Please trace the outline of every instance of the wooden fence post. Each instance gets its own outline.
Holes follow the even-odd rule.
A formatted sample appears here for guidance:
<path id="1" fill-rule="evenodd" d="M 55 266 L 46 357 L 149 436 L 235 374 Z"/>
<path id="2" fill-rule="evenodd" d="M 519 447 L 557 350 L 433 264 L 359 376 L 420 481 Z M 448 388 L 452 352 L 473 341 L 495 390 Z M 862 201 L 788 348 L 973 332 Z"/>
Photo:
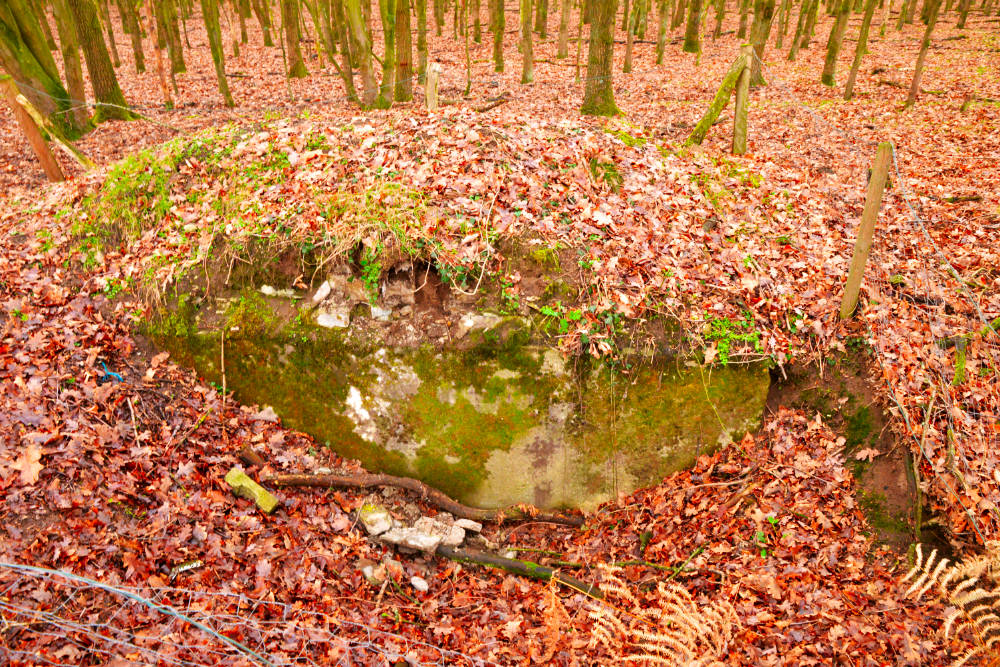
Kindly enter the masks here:
<path id="1" fill-rule="evenodd" d="M 844 292 L 840 313 L 840 319 L 847 319 L 852 315 L 857 305 L 862 279 L 872 243 L 875 225 L 878 215 L 892 157 L 892 143 L 884 142 L 878 146 L 869 181 L 865 203 L 859 227 L 853 256 Z"/>
<path id="2" fill-rule="evenodd" d="M 431 63 L 427 69 L 425 88 L 425 94 L 426 104 L 428 111 L 436 111 L 438 107 L 438 87 L 441 68 L 438 63 Z"/>
<path id="3" fill-rule="evenodd" d="M 748 110 L 750 82 L 753 60 L 756 56 L 752 44 L 743 44 L 741 48 L 741 56 L 745 58 L 746 64 L 737 82 L 735 94 L 735 112 L 732 151 L 733 155 L 742 155 L 746 153 L 747 148 Z"/>
<path id="4" fill-rule="evenodd" d="M 0 93 L 7 101 L 15 117 L 29 142 L 49 180 L 55 182 L 64 181 L 65 177 L 53 153 L 44 138 L 38 126 L 30 114 L 18 101 L 19 92 L 12 77 L 0 74 Z"/>

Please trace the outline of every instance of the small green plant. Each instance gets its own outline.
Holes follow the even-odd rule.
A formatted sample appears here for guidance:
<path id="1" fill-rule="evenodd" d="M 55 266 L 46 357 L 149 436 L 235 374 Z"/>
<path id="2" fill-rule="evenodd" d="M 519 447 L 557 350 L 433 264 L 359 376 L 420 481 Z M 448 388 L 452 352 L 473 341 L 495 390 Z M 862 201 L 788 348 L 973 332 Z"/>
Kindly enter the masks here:
<path id="1" fill-rule="evenodd" d="M 595 158 L 589 159 L 589 168 L 592 175 L 595 180 L 602 180 L 616 192 L 621 190 L 624 180 L 620 173 L 613 162 L 602 162 Z"/>
<path id="2" fill-rule="evenodd" d="M 370 302 L 374 303 L 377 301 L 379 293 L 379 283 L 382 272 L 382 264 L 380 258 L 382 250 L 381 243 L 374 248 L 365 247 L 359 262 L 361 277 L 369 297 Z"/>
<path id="3" fill-rule="evenodd" d="M 748 311 L 741 320 L 732 320 L 727 317 L 720 318 L 707 314 L 708 333 L 704 336 L 707 341 L 716 343 L 717 357 L 722 366 L 728 364 L 735 347 L 749 347 L 756 352 L 760 352 L 762 348 L 761 333 L 755 326 L 752 315 Z"/>

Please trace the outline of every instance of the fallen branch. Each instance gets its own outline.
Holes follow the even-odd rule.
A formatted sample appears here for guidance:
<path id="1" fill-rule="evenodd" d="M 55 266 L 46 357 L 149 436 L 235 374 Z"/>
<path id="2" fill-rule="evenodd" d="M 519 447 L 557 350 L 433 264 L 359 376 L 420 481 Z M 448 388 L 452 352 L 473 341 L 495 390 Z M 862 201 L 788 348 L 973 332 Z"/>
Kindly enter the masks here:
<path id="1" fill-rule="evenodd" d="M 595 585 L 588 584 L 574 577 L 564 574 L 558 570 L 529 561 L 513 559 L 482 552 L 475 552 L 442 545 L 437 547 L 435 554 L 460 563 L 472 563 L 495 568 L 514 574 L 544 581 L 554 580 L 558 583 L 595 599 L 603 600 L 604 596 L 602 591 Z"/>
<path id="2" fill-rule="evenodd" d="M 450 513 L 455 516 L 481 522 L 496 522 L 532 520 L 580 527 L 583 523 L 583 515 L 558 512 L 552 513 L 540 511 L 528 505 L 523 505 L 495 510 L 472 508 L 459 503 L 440 491 L 416 479 L 383 474 L 359 474 L 347 475 L 325 474 L 320 475 L 308 474 L 276 475 L 262 481 L 281 487 L 320 487 L 324 488 L 337 487 L 360 488 L 391 486 L 409 490 L 418 494 L 433 505 Z"/>
<path id="3" fill-rule="evenodd" d="M 992 319 L 988 324 L 977 331 L 953 336 L 941 339 L 936 342 L 937 346 L 943 349 L 948 349 L 952 347 L 958 347 L 963 350 L 970 339 L 976 335 L 984 337 L 992 333 L 996 335 L 1000 335 L 1000 317 Z"/>
<path id="4" fill-rule="evenodd" d="M 510 98 L 505 96 L 497 99 L 484 106 L 473 109 L 478 113 L 482 113 L 493 109 L 510 101 Z"/>

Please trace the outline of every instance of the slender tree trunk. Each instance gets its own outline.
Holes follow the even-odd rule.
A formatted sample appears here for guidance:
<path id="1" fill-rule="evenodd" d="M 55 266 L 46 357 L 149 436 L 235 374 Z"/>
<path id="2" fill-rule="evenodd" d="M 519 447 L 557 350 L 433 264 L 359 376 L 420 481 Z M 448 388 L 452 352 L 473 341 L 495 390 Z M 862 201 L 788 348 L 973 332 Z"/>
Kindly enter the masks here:
<path id="1" fill-rule="evenodd" d="M 142 44 L 142 31 L 140 25 L 136 8 L 131 0 L 118 0 L 117 5 L 122 19 L 123 25 L 127 27 L 126 32 L 129 34 L 132 48 L 136 72 L 141 73 L 145 72 L 145 62 Z"/>
<path id="2" fill-rule="evenodd" d="M 583 38 L 582 40 L 583 25 L 587 19 L 589 3 L 588 0 L 581 0 L 581 4 L 578 21 L 577 42 L 574 67 L 575 71 L 575 83 L 581 83 L 581 72 L 582 48 Z"/>
<path id="3" fill-rule="evenodd" d="M 436 30 L 436 34 L 438 37 L 442 36 L 443 26 L 444 28 L 446 7 L 445 0 L 433 0 L 434 4 L 433 5 Z"/>
<path id="4" fill-rule="evenodd" d="M 784 38 L 786 34 L 791 10 L 792 0 L 781 0 L 780 8 L 778 13 L 779 17 L 778 32 L 775 47 L 778 51 L 783 48 Z"/>
<path id="5" fill-rule="evenodd" d="M 185 72 L 186 68 L 181 41 L 176 8 L 174 0 L 164 0 L 154 3 L 157 14 L 157 18 L 163 32 L 163 39 L 166 46 L 171 64 L 171 72 L 175 74 Z"/>
<path id="6" fill-rule="evenodd" d="M 416 0 L 417 20 L 417 36 L 418 66 L 418 80 L 421 85 L 425 84 L 428 61 L 427 28 L 427 0 Z"/>
<path id="7" fill-rule="evenodd" d="M 613 64 L 614 26 L 618 0 L 588 0 L 591 24 L 586 86 L 581 112 L 586 115 L 612 116 L 621 113 L 614 101 L 613 82 Z"/>
<path id="8" fill-rule="evenodd" d="M 740 9 L 739 26 L 737 36 L 740 39 L 745 39 L 747 34 L 748 24 L 748 18 L 752 0 L 741 0 Z"/>
<path id="9" fill-rule="evenodd" d="M 656 62 L 658 65 L 663 64 L 665 54 L 666 40 L 669 24 L 671 18 L 670 5 L 668 0 L 658 0 L 658 29 L 656 49 Z"/>
<path id="10" fill-rule="evenodd" d="M 174 106 L 170 92 L 166 78 L 162 48 L 157 36 L 157 31 L 152 6 L 152 2 L 146 2 L 146 19 L 148 26 L 148 33 L 151 39 L 154 51 L 154 58 L 157 75 L 160 85 L 165 107 L 171 110 Z"/>
<path id="11" fill-rule="evenodd" d="M 304 64 L 300 47 L 300 31 L 299 24 L 300 18 L 298 0 L 279 0 L 284 37 L 284 43 L 287 56 L 287 78 L 303 78 L 309 75 Z"/>
<path id="12" fill-rule="evenodd" d="M 904 20 L 906 24 L 912 24 L 914 21 L 913 17 L 917 4 L 917 0 L 909 0 L 906 6 L 906 8 Z"/>
<path id="13" fill-rule="evenodd" d="M 812 4 L 819 0 L 802 0 L 799 13 L 795 32 L 792 41 L 788 56 L 788 61 L 794 61 L 799 50 L 806 21 Z"/>
<path id="14" fill-rule="evenodd" d="M 471 6 L 474 19 L 473 22 L 473 41 L 477 44 L 481 44 L 482 40 L 481 11 L 481 4 L 480 0 L 473 0 Z"/>
<path id="15" fill-rule="evenodd" d="M 690 0 L 689 6 L 689 10 L 682 51 L 697 54 L 701 52 L 700 29 L 700 24 L 702 4 L 702 0 Z"/>
<path id="16" fill-rule="evenodd" d="M 755 0 L 754 7 L 754 19 L 752 27 L 750 40 L 753 45 L 755 56 L 750 64 L 751 73 L 750 80 L 750 87 L 756 87 L 766 84 L 761 72 L 761 65 L 763 61 L 772 25 L 775 8 L 775 0 Z"/>
<path id="17" fill-rule="evenodd" d="M 96 4 L 99 12 L 99 20 L 105 29 L 107 34 L 107 44 L 109 48 L 114 68 L 118 68 L 121 64 L 118 52 L 112 24 L 108 7 L 107 0 L 98 0 Z M 46 32 L 50 35 L 47 20 L 44 24 Z"/>
<path id="18" fill-rule="evenodd" d="M 468 27 L 468 10 L 469 0 L 461 0 L 462 4 L 462 21 L 464 28 L 463 33 L 464 47 L 466 66 L 466 85 L 464 94 L 467 98 L 471 93 L 472 79 L 472 66 L 470 44 L 470 39 Z"/>
<path id="19" fill-rule="evenodd" d="M 556 57 L 560 59 L 568 57 L 569 22 L 572 0 L 561 0 L 560 7 L 560 17 L 558 41 L 557 53 Z"/>
<path id="20" fill-rule="evenodd" d="M 225 72 L 224 53 L 222 35 L 219 17 L 219 8 L 216 0 L 201 0 L 201 8 L 217 78 L 218 87 L 227 107 L 234 107 L 235 103 L 230 92 Z"/>
<path id="21" fill-rule="evenodd" d="M 251 0 L 251 6 L 263 33 L 263 42 L 265 47 L 273 47 L 274 43 L 271 34 L 271 23 L 268 5 L 266 4 L 265 0 Z"/>
<path id="22" fill-rule="evenodd" d="M 632 70 L 632 64 L 633 38 L 634 32 L 632 22 L 632 15 L 630 11 L 630 0 L 625 0 L 623 10 L 625 25 L 624 29 L 626 33 L 626 44 L 623 68 L 623 73 L 630 73 Z"/>
<path id="23" fill-rule="evenodd" d="M 52 6 L 59 36 L 60 51 L 63 59 L 64 70 L 72 111 L 73 121 L 77 127 L 86 128 L 89 122 L 89 115 L 86 103 L 86 93 L 80 57 L 80 46 L 75 24 L 65 0 L 52 0 Z"/>
<path id="24" fill-rule="evenodd" d="M 835 76 L 838 56 L 840 51 L 847 25 L 851 9 L 851 0 L 841 0 L 834 25 L 832 26 L 827 46 L 827 54 L 824 68 L 821 79 L 823 84 L 831 87 L 835 85 Z"/>
<path id="25" fill-rule="evenodd" d="M 547 36 L 547 22 L 548 0 L 533 0 L 535 16 L 534 14 L 534 31 L 539 34 L 539 37 L 544 40 Z"/>
<path id="26" fill-rule="evenodd" d="M 98 105 L 94 117 L 94 123 L 100 123 L 110 119 L 131 120 L 136 117 L 128 110 L 126 101 L 118 83 L 103 37 L 96 7 L 93 0 L 67 0 L 69 8 L 74 18 L 94 92 Z"/>
<path id="27" fill-rule="evenodd" d="M 812 0 L 809 13 L 808 13 L 801 40 L 800 49 L 809 49 L 815 29 L 820 4 L 820 0 Z"/>
<path id="28" fill-rule="evenodd" d="M 959 29 L 964 29 L 966 25 L 967 17 L 972 3 L 971 0 L 961 0 L 959 7 L 959 19 L 956 27 Z"/>
<path id="29" fill-rule="evenodd" d="M 46 17 L 45 4 L 39 0 L 25 0 L 33 15 L 37 17 L 39 22 L 40 27 L 48 48 L 52 52 L 59 50 L 50 26 Z"/>
<path id="30" fill-rule="evenodd" d="M 927 53 L 931 42 L 932 33 L 937 21 L 942 1 L 943 0 L 931 0 L 932 4 L 927 24 L 916 63 L 913 78 L 908 96 L 906 102 L 907 107 L 912 106 L 916 101 L 920 91 L 920 85 Z"/>
<path id="31" fill-rule="evenodd" d="M 503 44 L 503 40 L 505 29 L 505 13 L 503 0 L 494 0 L 493 35 L 493 50 L 494 68 L 496 72 L 504 72 Z"/>
<path id="32" fill-rule="evenodd" d="M 371 41 L 364 18 L 360 0 L 344 0 L 346 12 L 351 34 L 351 51 L 359 69 L 362 80 L 362 107 L 369 108 L 374 106 L 378 92 L 372 60 Z"/>
<path id="33" fill-rule="evenodd" d="M 678 0 L 671 25 L 671 30 L 678 28 L 683 23 L 686 16 L 687 5 L 689 0 Z"/>
<path id="34" fill-rule="evenodd" d="M 528 84 L 532 83 L 534 78 L 533 71 L 534 60 L 533 56 L 532 21 L 532 0 L 520 0 L 521 45 L 522 57 L 522 67 L 521 84 Z"/>
<path id="35" fill-rule="evenodd" d="M 880 36 L 884 37 L 886 33 L 887 27 L 888 22 L 890 17 L 892 8 L 893 0 L 883 0 L 884 8 L 884 12 L 882 21 L 880 29 Z"/>
<path id="36" fill-rule="evenodd" d="M 413 68 L 411 27 L 410 16 L 410 0 L 396 0 L 396 15 L 395 22 L 397 62 L 395 82 L 395 100 L 403 102 L 411 100 L 413 96 L 412 91 Z"/>
<path id="37" fill-rule="evenodd" d="M 845 86 L 844 99 L 849 101 L 853 95 L 853 90 L 857 75 L 864 55 L 868 53 L 868 39 L 870 26 L 877 3 L 877 0 L 866 0 L 865 11 L 860 29 L 858 41 L 852 66 Z"/>
<path id="38" fill-rule="evenodd" d="M 713 41 L 721 38 L 723 22 L 725 18 L 727 0 L 717 0 L 716 5 L 716 22 L 712 37 Z"/>
<path id="39" fill-rule="evenodd" d="M 390 108 L 393 97 L 395 71 L 396 65 L 395 32 L 396 0 L 379 0 L 379 7 L 384 39 L 384 52 L 382 64 L 382 79 L 376 104 L 377 108 Z"/>
<path id="40" fill-rule="evenodd" d="M 331 4 L 331 19 L 340 44 L 340 51 L 342 64 L 340 72 L 345 88 L 345 92 L 349 101 L 355 102 L 359 101 L 353 80 L 353 60 L 349 35 L 343 5 L 343 0 L 333 0 Z"/>

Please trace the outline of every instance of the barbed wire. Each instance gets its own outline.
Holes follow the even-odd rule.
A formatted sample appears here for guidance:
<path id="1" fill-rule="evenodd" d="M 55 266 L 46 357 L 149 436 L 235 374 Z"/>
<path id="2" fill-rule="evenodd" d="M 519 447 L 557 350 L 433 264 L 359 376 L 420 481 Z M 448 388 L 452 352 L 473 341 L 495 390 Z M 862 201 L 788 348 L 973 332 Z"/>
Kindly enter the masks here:
<path id="1" fill-rule="evenodd" d="M 325 665 L 388 664 L 405 659 L 409 664 L 491 666 L 494 662 L 352 621 L 305 608 L 309 600 L 290 601 L 262 600 L 225 590 L 203 591 L 170 587 L 140 587 L 110 584 L 66 571 L 0 561 L 0 657 L 7 656 L 8 664 L 77 665 L 97 661 L 139 665 L 158 664 L 187 666 L 256 664 L 271 667 L 290 665 Z M 480 646 L 484 651 L 492 645 L 488 642 Z"/>

